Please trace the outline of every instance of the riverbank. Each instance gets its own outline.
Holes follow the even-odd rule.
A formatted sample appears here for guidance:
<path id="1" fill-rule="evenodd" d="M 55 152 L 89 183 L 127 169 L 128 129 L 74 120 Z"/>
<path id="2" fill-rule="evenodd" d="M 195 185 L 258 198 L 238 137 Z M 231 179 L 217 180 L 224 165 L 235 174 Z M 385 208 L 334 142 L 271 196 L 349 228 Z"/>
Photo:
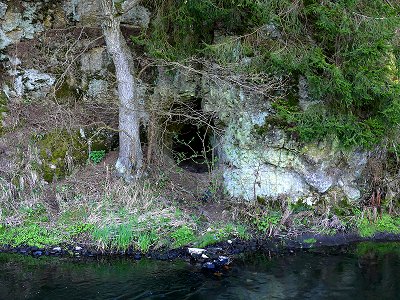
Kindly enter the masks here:
<path id="1" fill-rule="evenodd" d="M 102 164 L 89 164 L 76 170 L 71 176 L 37 190 L 17 194 L 18 198 L 1 202 L 0 244 L 5 252 L 15 252 L 37 256 L 46 255 L 96 256 L 101 255 L 122 255 L 168 259 L 187 256 L 187 248 L 223 248 L 221 255 L 227 256 L 248 251 L 280 252 L 313 247 L 342 245 L 353 242 L 373 240 L 398 240 L 400 235 L 400 219 L 396 206 L 387 203 L 379 207 L 366 206 L 363 202 L 353 202 L 343 199 L 333 202 L 326 202 L 322 199 L 311 204 L 304 201 L 293 202 L 288 199 L 271 200 L 259 198 L 252 202 L 233 199 L 224 194 L 218 183 L 218 173 L 194 173 L 178 167 L 173 163 L 168 167 L 150 172 L 139 182 L 127 184 L 115 177 L 111 172 L 116 153 L 109 154 Z"/>
<path id="2" fill-rule="evenodd" d="M 9 245 L 0 247 L 0 253 L 12 253 L 39 258 L 43 256 L 70 258 L 73 259 L 91 259 L 108 258 L 113 259 L 126 257 L 135 260 L 148 259 L 166 261 L 172 261 L 178 259 L 190 261 L 190 263 L 207 272 L 218 272 L 226 270 L 232 262 L 243 254 L 255 254 L 266 255 L 270 257 L 291 254 L 295 254 L 299 252 L 308 251 L 328 253 L 334 251 L 347 251 L 346 249 L 353 248 L 361 256 L 366 255 L 371 252 L 385 253 L 388 251 L 393 251 L 392 242 L 400 242 L 400 234 L 383 233 L 379 233 L 371 237 L 362 237 L 357 234 L 337 234 L 332 236 L 308 234 L 304 234 L 293 238 L 278 237 L 267 239 L 258 239 L 244 240 L 236 239 L 224 241 L 204 248 L 192 248 L 187 246 L 175 249 L 168 249 L 150 250 L 146 253 L 138 252 L 132 246 L 125 250 L 100 250 L 86 247 L 82 245 L 72 245 L 48 246 L 40 248 L 36 246 L 26 246 L 14 247 Z"/>

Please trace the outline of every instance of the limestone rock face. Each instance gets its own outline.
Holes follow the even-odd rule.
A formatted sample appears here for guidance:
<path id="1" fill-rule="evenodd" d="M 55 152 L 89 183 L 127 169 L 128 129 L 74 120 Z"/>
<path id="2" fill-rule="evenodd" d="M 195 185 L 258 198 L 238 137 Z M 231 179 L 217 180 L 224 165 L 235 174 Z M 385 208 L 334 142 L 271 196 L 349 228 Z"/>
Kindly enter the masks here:
<path id="1" fill-rule="evenodd" d="M 7 4 L 6 4 L 2 2 L 0 2 L 0 19 L 3 19 L 7 10 L 7 6 L 8 8 Z"/>
<path id="2" fill-rule="evenodd" d="M 226 191 L 232 196 L 252 201 L 260 197 L 274 199 L 278 198 L 293 201 L 304 201 L 309 204 L 325 197 L 330 199 L 345 197 L 350 200 L 357 200 L 361 197 L 363 182 L 362 174 L 367 164 L 368 153 L 360 151 L 342 152 L 334 140 L 307 144 L 300 144 L 281 129 L 268 121 L 275 113 L 270 101 L 266 100 L 264 96 L 243 88 L 238 84 L 222 80 L 217 76 L 206 76 L 213 70 L 205 70 L 199 73 L 177 68 L 172 72 L 159 67 L 157 80 L 150 82 L 148 86 L 154 86 L 154 93 L 149 98 L 144 89 L 139 91 L 141 104 L 147 104 L 152 97 L 161 101 L 178 100 L 182 102 L 192 99 L 201 99 L 201 109 L 214 115 L 216 124 L 222 129 L 222 133 L 214 137 L 212 142 L 218 156 L 219 170 L 222 174 Z M 0 1 L 0 63 L 10 79 L 2 88 L 8 97 L 44 98 L 56 82 L 55 74 L 65 73 L 65 84 L 59 87 L 59 94 L 65 93 L 77 98 L 75 91 L 79 89 L 79 97 L 91 103 L 109 98 L 115 99 L 115 83 L 110 71 L 111 61 L 100 39 L 94 40 L 101 35 L 98 1 L 69 0 L 59 1 L 19 1 L 20 6 L 11 5 L 12 1 L 4 1 Z M 62 36 L 57 45 L 64 50 L 57 56 L 52 56 L 43 64 L 27 66 L 26 59 L 11 51 L 22 42 L 42 40 L 45 30 L 59 26 L 64 26 L 68 23 L 77 27 L 87 27 L 85 32 L 70 33 L 69 39 Z M 121 18 L 124 26 L 148 28 L 151 13 L 142 6 L 137 6 Z M 305 110 L 320 103 L 309 96 L 306 78 L 300 77 L 298 84 L 299 106 Z M 259 33 L 264 38 L 280 39 L 281 34 L 275 24 L 266 24 Z M 215 40 L 226 38 L 215 34 Z M 144 111 L 142 119 L 149 118 Z M 52 43 L 51 34 L 46 35 Z M 47 52 L 55 52 L 49 47 Z"/>
<path id="3" fill-rule="evenodd" d="M 89 97 L 93 97 L 93 98 L 97 97 L 101 95 L 105 95 L 107 93 L 108 87 L 108 82 L 104 80 L 100 79 L 92 79 L 89 83 L 87 93 Z"/>
<path id="4" fill-rule="evenodd" d="M 100 73 L 104 73 L 110 63 L 111 62 L 106 50 L 105 47 L 97 47 L 92 49 L 87 52 L 82 54 L 81 59 L 81 71 L 85 73 L 93 74 Z"/>
<path id="5" fill-rule="evenodd" d="M 146 8 L 142 6 L 138 5 L 122 16 L 122 18 L 121 22 L 125 24 L 128 24 L 138 26 L 144 29 L 148 28 L 150 21 L 150 15 L 151 15 L 150 11 Z"/>
<path id="6" fill-rule="evenodd" d="M 0 50 L 4 49 L 10 45 L 12 44 L 12 40 L 6 35 L 4 31 L 0 28 Z"/>
<path id="7" fill-rule="evenodd" d="M 15 91 L 17 96 L 22 96 L 27 93 L 28 93 L 35 98 L 45 97 L 51 87 L 55 82 L 55 78 L 48 74 L 42 73 L 37 70 L 33 69 L 29 69 L 24 71 L 15 78 L 15 84 L 14 82 Z"/>
<path id="8" fill-rule="evenodd" d="M 5 4 L 4 3 L 0 4 L 0 8 L 1 30 L 0 35 L 4 35 L 8 38 L 8 43 L 0 43 L 0 50 L 6 47 L 11 44 L 14 44 L 18 42 L 23 38 L 28 39 L 32 39 L 36 33 L 40 33 L 45 29 L 42 23 L 38 22 L 38 10 L 40 9 L 41 3 L 22 2 L 23 7 L 21 11 L 15 11 Z"/>
<path id="9" fill-rule="evenodd" d="M 301 144 L 292 139 L 282 130 L 272 125 L 268 125 L 268 118 L 275 113 L 270 103 L 261 96 L 242 89 L 230 83 L 196 75 L 188 75 L 179 71 L 173 74 L 160 71 L 156 86 L 167 95 L 176 95 L 181 98 L 190 97 L 202 97 L 202 110 L 216 113 L 216 122 L 223 123 L 223 133 L 215 138 L 214 145 L 218 154 L 220 170 L 223 174 L 224 185 L 226 190 L 231 196 L 253 201 L 259 197 L 273 199 L 286 199 L 290 201 L 303 201 L 310 205 L 322 198 L 339 199 L 344 197 L 355 202 L 362 196 L 358 182 L 367 163 L 368 152 L 342 152 L 334 141 L 306 144 Z M 263 128 L 263 134 L 257 134 L 257 128 Z M 300 96 L 306 98 L 306 91 L 302 90 Z M 308 98 L 303 101 L 311 102 Z"/>
<path id="10" fill-rule="evenodd" d="M 64 11 L 71 21 L 79 22 L 80 26 L 95 26 L 100 25 L 101 21 L 99 17 L 101 14 L 100 8 L 97 1 L 69 0 L 64 1 L 63 7 Z M 145 7 L 138 5 L 122 16 L 121 22 L 125 24 L 133 25 L 138 26 L 142 28 L 147 28 L 150 22 L 150 12 Z"/>
<path id="11" fill-rule="evenodd" d="M 358 200 L 361 194 L 356 183 L 367 163 L 367 153 L 360 152 L 344 153 L 335 145 L 335 141 L 316 144 L 301 145 L 293 140 L 282 130 L 269 125 L 265 118 L 273 114 L 273 110 L 256 95 L 242 91 L 236 87 L 225 87 L 221 84 L 211 84 L 207 82 L 207 92 L 205 99 L 208 109 L 219 111 L 219 115 L 227 126 L 224 134 L 220 139 L 220 160 L 223 166 L 225 186 L 227 190 L 232 196 L 244 198 L 248 200 L 254 200 L 258 197 L 272 198 L 283 197 L 293 201 L 305 200 L 309 197 L 316 199 L 324 195 L 329 195 L 332 190 L 335 194 L 339 188 L 341 195 L 351 200 Z M 264 131 L 261 136 L 256 133 L 257 126 L 263 126 Z M 223 107 L 231 107 L 231 110 L 222 111 Z M 262 111 L 253 111 L 258 107 Z"/>

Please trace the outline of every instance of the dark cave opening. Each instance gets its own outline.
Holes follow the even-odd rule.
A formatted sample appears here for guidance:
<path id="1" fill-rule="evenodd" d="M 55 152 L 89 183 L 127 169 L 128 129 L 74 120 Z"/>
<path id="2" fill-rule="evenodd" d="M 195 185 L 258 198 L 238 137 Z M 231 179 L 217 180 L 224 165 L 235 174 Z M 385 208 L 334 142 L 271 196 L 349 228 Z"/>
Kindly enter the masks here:
<path id="1" fill-rule="evenodd" d="M 172 138 L 172 153 L 175 160 L 178 165 L 188 171 L 195 173 L 202 173 L 209 172 L 211 167 L 213 157 L 212 136 L 212 129 L 208 126 L 200 126 L 192 124 L 179 124 L 179 129 L 174 134 Z"/>
<path id="2" fill-rule="evenodd" d="M 193 173 L 206 173 L 211 171 L 214 167 L 216 151 L 215 150 L 216 140 L 214 118 L 213 114 L 204 110 L 202 98 L 198 97 L 187 97 L 189 98 L 174 99 L 169 110 L 171 114 L 166 122 L 166 135 L 164 135 L 164 145 L 166 145 L 169 153 L 173 158 L 179 167 Z"/>

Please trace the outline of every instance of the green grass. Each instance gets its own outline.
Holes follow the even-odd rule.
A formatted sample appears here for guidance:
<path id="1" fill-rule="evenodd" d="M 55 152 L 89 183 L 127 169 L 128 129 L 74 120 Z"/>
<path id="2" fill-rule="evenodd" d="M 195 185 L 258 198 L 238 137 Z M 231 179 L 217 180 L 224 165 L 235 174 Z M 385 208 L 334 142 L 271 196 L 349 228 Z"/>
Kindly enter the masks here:
<path id="1" fill-rule="evenodd" d="M 151 246 L 156 242 L 158 237 L 156 233 L 153 231 L 149 231 L 151 232 L 145 232 L 140 234 L 138 238 L 137 244 L 140 251 L 144 253 L 148 252 Z"/>
<path id="2" fill-rule="evenodd" d="M 374 221 L 372 221 L 366 218 L 360 218 L 357 225 L 359 233 L 362 237 L 371 237 L 377 233 L 389 233 L 400 234 L 400 217 L 393 217 L 390 215 L 385 213 L 381 217 Z"/>
<path id="3" fill-rule="evenodd" d="M 111 244 L 113 233 L 112 228 L 109 226 L 103 226 L 105 227 L 100 227 L 94 228 L 94 229 L 92 233 L 92 237 L 95 242 L 99 248 L 104 249 L 108 248 Z"/>
<path id="4" fill-rule="evenodd" d="M 250 238 L 252 236 L 248 232 L 246 226 L 242 224 L 234 224 L 230 223 L 222 227 L 219 227 L 219 224 L 216 224 L 215 227 L 198 237 L 196 242 L 197 246 L 201 248 L 223 241 L 227 240 L 230 238 L 238 237 L 245 240 Z"/>
<path id="5" fill-rule="evenodd" d="M 188 244 L 193 241 L 194 241 L 195 237 L 195 235 L 193 230 L 187 226 L 182 226 L 176 230 L 171 234 L 171 238 L 174 240 L 173 247 L 177 247 L 175 248 L 181 247 Z"/>
<path id="6" fill-rule="evenodd" d="M 114 247 L 120 250 L 124 250 L 128 248 L 133 242 L 133 225 L 129 223 L 127 224 L 121 224 L 115 227 L 115 236 L 113 240 L 113 247 Z"/>

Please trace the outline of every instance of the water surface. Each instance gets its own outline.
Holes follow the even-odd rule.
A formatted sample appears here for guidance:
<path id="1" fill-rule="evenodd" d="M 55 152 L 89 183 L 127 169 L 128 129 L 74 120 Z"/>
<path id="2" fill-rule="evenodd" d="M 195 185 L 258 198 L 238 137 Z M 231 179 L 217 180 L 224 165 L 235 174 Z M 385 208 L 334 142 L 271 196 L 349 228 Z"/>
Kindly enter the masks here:
<path id="1" fill-rule="evenodd" d="M 388 244 L 363 244 L 356 246 L 349 252 L 342 249 L 326 252 L 319 251 L 271 257 L 260 254 L 256 254 L 236 259 L 229 270 L 219 275 L 202 273 L 198 268 L 184 261 L 167 262 L 148 260 L 135 261 L 131 259 L 76 260 L 44 257 L 38 259 L 19 255 L 0 254 L 0 299 L 400 299 L 400 243 Z"/>

